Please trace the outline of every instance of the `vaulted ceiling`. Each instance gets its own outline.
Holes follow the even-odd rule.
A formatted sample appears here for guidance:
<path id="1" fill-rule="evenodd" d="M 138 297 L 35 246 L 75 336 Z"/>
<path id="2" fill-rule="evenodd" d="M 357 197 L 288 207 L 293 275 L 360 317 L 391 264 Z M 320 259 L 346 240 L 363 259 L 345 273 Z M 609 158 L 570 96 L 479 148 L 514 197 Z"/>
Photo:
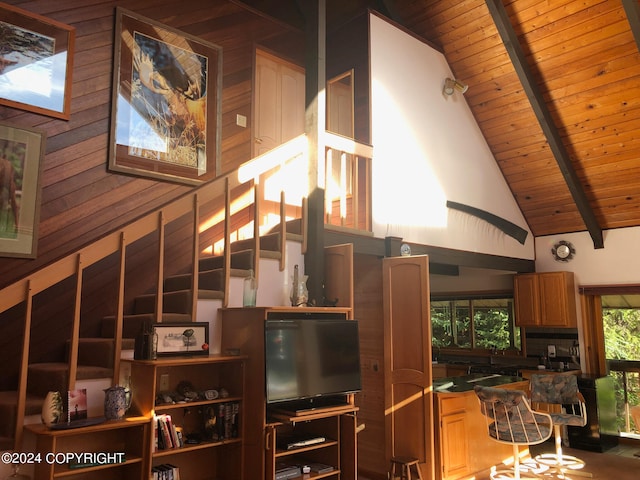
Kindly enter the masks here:
<path id="1" fill-rule="evenodd" d="M 369 8 L 379 12 L 430 43 L 443 52 L 456 78 L 469 85 L 465 97 L 534 236 L 588 231 L 596 248 L 604 247 L 602 230 L 640 225 L 640 0 L 325 0 L 328 30 Z M 307 0 L 252 0 L 243 2 L 303 29 L 304 21 L 299 6 Z"/>

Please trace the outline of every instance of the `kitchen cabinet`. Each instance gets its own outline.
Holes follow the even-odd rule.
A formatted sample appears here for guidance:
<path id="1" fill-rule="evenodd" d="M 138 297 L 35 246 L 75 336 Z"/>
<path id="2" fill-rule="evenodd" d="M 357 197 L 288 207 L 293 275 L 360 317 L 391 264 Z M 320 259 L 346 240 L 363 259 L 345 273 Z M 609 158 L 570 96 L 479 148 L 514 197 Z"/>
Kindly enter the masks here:
<path id="1" fill-rule="evenodd" d="M 513 455 L 512 445 L 495 442 L 488 435 L 486 421 L 480 410 L 480 405 L 476 395 L 472 388 L 477 382 L 473 379 L 471 385 L 466 391 L 454 392 L 439 392 L 435 394 L 436 425 L 435 434 L 437 453 L 436 457 L 437 477 L 441 480 L 455 480 L 465 478 L 475 478 L 477 474 L 495 465 L 499 465 L 506 459 Z M 487 384 L 498 388 L 503 388 L 524 390 L 528 389 L 528 382 L 518 381 L 512 383 L 496 384 Z M 457 381 L 454 376 L 451 382 L 463 384 L 468 377 L 462 377 Z M 488 380 L 492 382 L 515 377 L 497 377 Z"/>
<path id="2" fill-rule="evenodd" d="M 532 326 L 539 327 L 558 327 L 577 328 L 575 285 L 573 272 L 545 272 L 541 273 L 519 274 L 514 277 L 515 325 L 522 327 Z"/>

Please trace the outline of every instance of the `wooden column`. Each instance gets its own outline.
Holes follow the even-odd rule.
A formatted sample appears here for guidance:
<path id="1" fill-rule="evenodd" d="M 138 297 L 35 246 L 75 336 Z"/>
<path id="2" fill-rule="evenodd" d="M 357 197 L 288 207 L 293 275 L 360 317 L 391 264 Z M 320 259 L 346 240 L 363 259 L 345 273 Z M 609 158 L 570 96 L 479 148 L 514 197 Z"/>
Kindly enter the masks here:
<path id="1" fill-rule="evenodd" d="M 326 0 L 311 0 L 299 3 L 306 17 L 305 40 L 306 44 L 305 61 L 305 89 L 306 93 L 305 104 L 305 130 L 308 140 L 308 152 L 309 169 L 308 184 L 309 188 L 308 209 L 308 242 L 305 257 L 305 273 L 308 277 L 307 285 L 309 292 L 309 300 L 319 306 L 323 306 L 324 302 L 323 286 L 324 282 L 324 201 L 325 192 L 324 169 L 324 138 L 326 112 L 325 93 L 326 79 L 325 75 L 326 57 Z"/>

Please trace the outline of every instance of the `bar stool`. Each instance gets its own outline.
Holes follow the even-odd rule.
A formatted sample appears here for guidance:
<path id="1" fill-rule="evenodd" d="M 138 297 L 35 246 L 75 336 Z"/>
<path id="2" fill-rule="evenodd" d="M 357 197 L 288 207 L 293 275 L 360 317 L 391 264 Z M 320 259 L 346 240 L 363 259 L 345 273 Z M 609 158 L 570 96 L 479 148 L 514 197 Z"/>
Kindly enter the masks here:
<path id="1" fill-rule="evenodd" d="M 535 460 L 554 469 L 558 478 L 566 478 L 564 473 L 569 472 L 575 476 L 593 477 L 590 472 L 578 471 L 586 465 L 583 460 L 574 456 L 564 454 L 562 448 L 562 428 L 566 426 L 576 426 L 581 427 L 587 424 L 587 412 L 584 398 L 578 389 L 577 378 L 574 374 L 538 374 L 530 376 L 531 403 L 540 409 L 539 405 L 556 406 L 561 412 L 550 412 L 553 423 L 555 446 L 555 453 L 544 453 L 536 456 Z"/>
<path id="2" fill-rule="evenodd" d="M 400 468 L 400 478 L 410 480 L 413 478 L 423 480 L 419 466 L 419 461 L 417 458 L 396 456 L 391 458 L 391 464 L 389 478 L 392 480 L 396 479 L 396 466 Z M 412 467 L 418 477 L 412 477 Z"/>

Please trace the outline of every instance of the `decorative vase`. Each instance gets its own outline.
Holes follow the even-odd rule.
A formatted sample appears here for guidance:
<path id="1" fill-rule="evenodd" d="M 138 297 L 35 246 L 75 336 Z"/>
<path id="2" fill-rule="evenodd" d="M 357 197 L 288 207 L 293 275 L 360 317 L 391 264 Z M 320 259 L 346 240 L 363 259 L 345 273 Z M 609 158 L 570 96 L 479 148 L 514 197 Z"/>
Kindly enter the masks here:
<path id="1" fill-rule="evenodd" d="M 306 283 L 308 276 L 303 274 L 301 278 L 299 274 L 299 269 L 298 265 L 294 265 L 294 273 L 292 283 L 292 287 L 291 294 L 290 298 L 292 306 L 307 306 L 308 300 L 308 291 Z"/>
<path id="2" fill-rule="evenodd" d="M 256 280 L 253 274 L 253 270 L 250 270 L 249 276 L 244 279 L 243 290 L 243 307 L 256 307 L 256 292 L 257 294 Z"/>
<path id="3" fill-rule="evenodd" d="M 64 408 L 61 393 L 57 391 L 49 391 L 46 396 L 42 408 L 41 417 L 43 424 L 49 427 L 59 422 L 63 418 Z"/>
<path id="4" fill-rule="evenodd" d="M 10 476 L 5 477 L 5 480 L 31 480 L 31 477 L 27 475 L 21 474 L 19 472 L 19 465 L 14 464 L 13 467 L 13 474 L 9 475 Z"/>
<path id="5" fill-rule="evenodd" d="M 130 405 L 130 393 L 124 386 L 116 385 L 104 390 L 105 394 L 104 407 L 104 415 L 107 420 L 120 420 L 124 417 L 126 412 Z"/>

